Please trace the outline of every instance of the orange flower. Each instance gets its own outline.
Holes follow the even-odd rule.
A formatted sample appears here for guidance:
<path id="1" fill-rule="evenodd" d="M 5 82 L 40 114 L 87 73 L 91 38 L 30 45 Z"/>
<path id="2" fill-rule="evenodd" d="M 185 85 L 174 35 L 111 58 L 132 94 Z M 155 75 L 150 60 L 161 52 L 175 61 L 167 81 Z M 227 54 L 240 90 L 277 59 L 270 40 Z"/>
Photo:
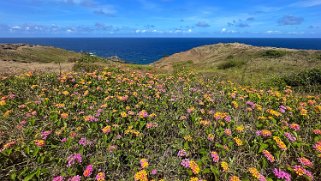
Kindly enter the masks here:
<path id="1" fill-rule="evenodd" d="M 277 144 L 280 149 L 284 151 L 285 149 L 286 151 L 287 147 L 283 141 L 277 136 L 274 136 L 273 138 Z"/>
<path id="2" fill-rule="evenodd" d="M 34 140 L 34 143 L 39 147 L 43 147 L 45 145 L 45 141 L 43 140 Z"/>
<path id="3" fill-rule="evenodd" d="M 62 119 L 67 119 L 69 115 L 67 113 L 63 113 L 60 115 Z"/>
<path id="4" fill-rule="evenodd" d="M 111 126 L 107 126 L 103 128 L 102 131 L 102 132 L 106 134 L 111 132 Z"/>
<path id="5" fill-rule="evenodd" d="M 191 160 L 193 161 L 190 161 L 190 167 L 192 171 L 194 174 L 198 174 L 200 171 L 200 169 L 198 165 L 195 161 Z"/>
<path id="6" fill-rule="evenodd" d="M 231 176 L 229 179 L 229 181 L 240 181 L 240 178 L 236 176 Z"/>

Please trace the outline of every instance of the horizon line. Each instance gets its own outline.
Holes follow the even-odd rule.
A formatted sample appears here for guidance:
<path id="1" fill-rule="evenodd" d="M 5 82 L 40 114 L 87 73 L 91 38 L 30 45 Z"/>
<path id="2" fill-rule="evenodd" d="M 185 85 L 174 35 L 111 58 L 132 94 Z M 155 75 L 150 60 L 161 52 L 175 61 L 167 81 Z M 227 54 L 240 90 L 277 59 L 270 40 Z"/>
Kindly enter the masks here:
<path id="1" fill-rule="evenodd" d="M 22 38 L 24 39 L 29 38 L 40 38 L 38 39 L 45 38 L 82 38 L 119 38 L 133 38 L 137 39 L 144 38 L 144 39 L 151 38 L 159 38 L 159 39 L 163 38 L 167 38 L 188 39 L 188 38 L 193 39 L 200 38 L 198 39 L 204 38 L 223 39 L 237 39 L 235 38 L 244 39 L 321 39 L 321 37 L 147 37 L 136 37 L 130 36 L 126 37 L 124 36 L 121 36 L 117 37 L 0 37 L 0 39 L 5 39 Z"/>

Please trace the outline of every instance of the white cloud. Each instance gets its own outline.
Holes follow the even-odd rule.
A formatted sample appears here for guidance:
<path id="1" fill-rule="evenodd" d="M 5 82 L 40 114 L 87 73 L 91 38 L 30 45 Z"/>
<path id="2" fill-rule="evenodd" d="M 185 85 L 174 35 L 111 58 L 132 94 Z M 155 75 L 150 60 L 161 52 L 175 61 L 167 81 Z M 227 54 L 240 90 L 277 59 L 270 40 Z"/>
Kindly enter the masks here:
<path id="1" fill-rule="evenodd" d="M 273 30 L 269 30 L 265 32 L 268 34 L 278 34 L 282 32 L 274 30 Z"/>
<path id="2" fill-rule="evenodd" d="M 237 33 L 237 31 L 233 30 L 229 30 L 225 28 L 222 28 L 220 32 L 223 33 Z"/>
<path id="3" fill-rule="evenodd" d="M 309 7 L 320 6 L 321 4 L 321 0 L 303 0 L 299 1 L 295 3 L 291 4 L 291 6 L 304 7 Z"/>

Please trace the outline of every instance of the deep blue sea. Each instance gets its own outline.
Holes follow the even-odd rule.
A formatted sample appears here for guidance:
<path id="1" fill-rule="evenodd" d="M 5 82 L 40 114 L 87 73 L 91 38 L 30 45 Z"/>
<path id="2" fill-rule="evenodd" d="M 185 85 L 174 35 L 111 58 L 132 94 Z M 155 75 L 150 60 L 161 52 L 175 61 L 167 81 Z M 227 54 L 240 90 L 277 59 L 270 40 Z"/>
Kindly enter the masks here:
<path id="1" fill-rule="evenodd" d="M 83 51 L 86 52 L 91 52 L 99 56 L 107 57 L 112 56 L 117 56 L 131 63 L 146 64 L 156 61 L 163 57 L 199 46 L 220 43 L 232 43 L 237 42 L 257 46 L 267 46 L 300 49 L 310 49 L 321 50 L 321 38 L 317 39 L 306 39 L 300 38 L 296 39 L 278 38 L 0 38 L 0 43 L 25 43 L 41 45 L 47 45 L 62 48 L 79 52 Z"/>

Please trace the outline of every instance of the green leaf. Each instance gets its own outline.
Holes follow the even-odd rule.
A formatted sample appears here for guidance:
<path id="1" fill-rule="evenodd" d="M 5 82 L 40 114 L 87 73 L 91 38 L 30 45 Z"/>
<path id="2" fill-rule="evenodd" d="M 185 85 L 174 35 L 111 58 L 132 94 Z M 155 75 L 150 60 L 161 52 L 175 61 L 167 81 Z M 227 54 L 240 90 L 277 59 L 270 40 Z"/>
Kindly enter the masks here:
<path id="1" fill-rule="evenodd" d="M 269 145 L 265 144 L 266 143 L 262 143 L 261 142 L 260 147 L 258 152 L 260 153 L 267 148 L 268 148 Z"/>
<path id="2" fill-rule="evenodd" d="M 22 180 L 24 181 L 28 181 L 32 179 L 33 177 L 34 179 L 34 177 L 37 173 L 37 171 L 35 171 L 31 173 Z"/>

